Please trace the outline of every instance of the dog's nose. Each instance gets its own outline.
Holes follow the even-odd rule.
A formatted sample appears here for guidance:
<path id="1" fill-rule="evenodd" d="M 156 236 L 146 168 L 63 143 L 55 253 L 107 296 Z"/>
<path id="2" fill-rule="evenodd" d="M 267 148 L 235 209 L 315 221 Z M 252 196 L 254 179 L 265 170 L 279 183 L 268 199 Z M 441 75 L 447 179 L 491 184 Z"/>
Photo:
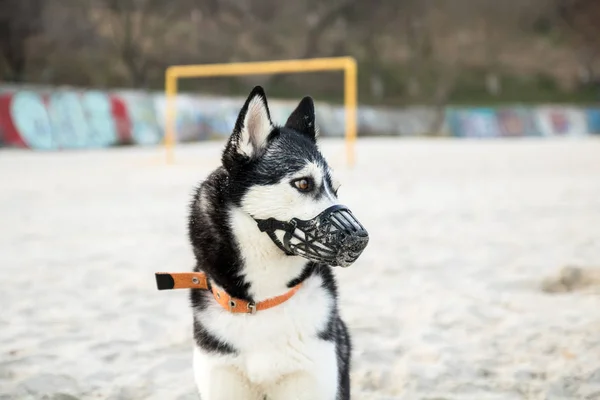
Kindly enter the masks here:
<path id="1" fill-rule="evenodd" d="M 368 244 L 369 238 L 367 231 L 363 229 L 359 232 L 348 235 L 342 242 L 337 257 L 338 264 L 343 267 L 347 267 L 354 263 L 359 257 Z"/>
<path id="2" fill-rule="evenodd" d="M 343 267 L 348 267 L 356 261 L 366 247 L 369 241 L 369 236 L 367 231 L 357 219 L 352 214 L 349 209 L 345 209 L 333 214 L 331 217 L 340 232 L 342 237 L 337 239 L 340 241 L 336 258 L 337 264 Z"/>

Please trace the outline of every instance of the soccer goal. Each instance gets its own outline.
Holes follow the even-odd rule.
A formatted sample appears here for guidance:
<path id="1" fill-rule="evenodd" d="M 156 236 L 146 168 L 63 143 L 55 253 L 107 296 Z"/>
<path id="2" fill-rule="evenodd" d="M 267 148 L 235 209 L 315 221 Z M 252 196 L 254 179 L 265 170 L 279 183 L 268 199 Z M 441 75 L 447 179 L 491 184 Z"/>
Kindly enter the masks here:
<path id="1" fill-rule="evenodd" d="M 191 78 L 245 75 L 259 75 L 293 73 L 303 73 L 325 71 L 344 71 L 344 77 L 345 137 L 347 162 L 351 167 L 355 162 L 354 148 L 357 132 L 357 68 L 356 59 L 349 57 L 337 57 L 335 58 L 322 58 L 274 61 L 192 65 L 178 65 L 168 67 L 165 74 L 166 112 L 165 125 L 165 138 L 164 142 L 166 149 L 167 163 L 172 164 L 174 160 L 174 148 L 176 141 L 176 132 L 175 128 L 176 116 L 175 100 L 178 92 L 178 79 Z"/>

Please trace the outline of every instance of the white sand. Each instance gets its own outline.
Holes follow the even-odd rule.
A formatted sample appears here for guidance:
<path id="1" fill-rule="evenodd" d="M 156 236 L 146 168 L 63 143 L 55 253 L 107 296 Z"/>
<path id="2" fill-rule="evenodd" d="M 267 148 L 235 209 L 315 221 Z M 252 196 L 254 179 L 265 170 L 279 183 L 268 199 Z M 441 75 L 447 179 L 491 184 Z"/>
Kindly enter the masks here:
<path id="1" fill-rule="evenodd" d="M 540 291 L 540 282 L 567 264 L 600 267 L 600 141 L 596 139 L 484 141 L 361 139 L 357 148 L 358 164 L 352 171 L 344 166 L 344 147 L 340 141 L 327 141 L 323 146 L 342 180 L 341 196 L 371 232 L 371 243 L 359 261 L 349 268 L 339 270 L 342 312 L 352 331 L 355 347 L 353 369 L 353 399 L 600 399 L 600 298 L 598 288 L 552 295 Z M 163 166 L 160 150 L 136 148 L 66 153 L 0 151 L 0 399 L 195 399 L 191 365 L 191 315 L 185 291 L 157 292 L 153 272 L 191 270 L 193 259 L 186 235 L 186 213 L 193 185 L 218 163 L 222 143 L 180 146 L 177 166 Z"/>

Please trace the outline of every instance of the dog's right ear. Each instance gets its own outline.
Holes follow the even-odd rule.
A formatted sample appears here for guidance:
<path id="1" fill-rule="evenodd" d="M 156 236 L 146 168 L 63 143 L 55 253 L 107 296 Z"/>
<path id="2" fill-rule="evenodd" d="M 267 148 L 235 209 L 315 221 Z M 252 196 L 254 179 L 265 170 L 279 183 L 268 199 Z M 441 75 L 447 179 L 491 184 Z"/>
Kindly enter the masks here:
<path id="1" fill-rule="evenodd" d="M 266 146 L 268 137 L 274 128 L 270 116 L 266 95 L 261 86 L 256 86 L 251 92 L 240 111 L 232 134 L 225 149 L 223 156 L 223 163 L 227 167 L 237 160 L 251 159 L 259 155 Z"/>

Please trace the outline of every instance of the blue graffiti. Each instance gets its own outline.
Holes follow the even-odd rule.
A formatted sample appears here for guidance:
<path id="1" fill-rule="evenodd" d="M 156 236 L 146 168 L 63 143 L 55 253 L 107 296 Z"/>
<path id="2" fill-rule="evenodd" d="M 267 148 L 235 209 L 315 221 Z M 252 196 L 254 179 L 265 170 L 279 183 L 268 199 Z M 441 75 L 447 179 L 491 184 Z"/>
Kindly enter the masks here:
<path id="1" fill-rule="evenodd" d="M 121 97 L 125 102 L 131 123 L 131 129 L 133 142 L 140 145 L 152 145 L 160 143 L 162 139 L 162 130 L 159 125 L 156 116 L 154 101 L 152 97 L 143 95 L 125 95 Z"/>
<path id="2" fill-rule="evenodd" d="M 46 108 L 37 94 L 29 92 L 18 92 L 12 98 L 10 112 L 15 126 L 26 145 L 31 148 L 43 150 L 56 148 L 53 139 L 53 132 Z"/>
<path id="3" fill-rule="evenodd" d="M 87 147 L 106 147 L 118 142 L 118 138 L 117 129 L 112 110 L 112 105 L 109 96 L 99 91 L 93 91 L 84 93 L 81 98 L 80 103 L 84 113 L 87 124 Z"/>
<path id="4" fill-rule="evenodd" d="M 589 132 L 593 134 L 600 134 L 600 109 L 587 109 L 586 112 L 587 123 Z"/>
<path id="5" fill-rule="evenodd" d="M 24 141 L 30 148 L 39 149 L 47 149 L 105 147 L 115 143 L 118 139 L 112 114 L 110 100 L 107 95 L 97 92 L 89 92 L 81 96 L 73 92 L 55 92 L 50 95 L 47 107 L 44 103 L 40 95 L 36 93 L 23 91 L 15 94 L 12 99 L 10 111 L 16 128 Z"/>
<path id="6" fill-rule="evenodd" d="M 495 137 L 499 136 L 499 129 L 496 120 L 496 116 L 494 110 L 489 108 L 476 108 L 472 109 L 451 110 L 448 117 L 451 131 L 455 136 L 464 137 L 482 138 L 489 137 Z"/>

